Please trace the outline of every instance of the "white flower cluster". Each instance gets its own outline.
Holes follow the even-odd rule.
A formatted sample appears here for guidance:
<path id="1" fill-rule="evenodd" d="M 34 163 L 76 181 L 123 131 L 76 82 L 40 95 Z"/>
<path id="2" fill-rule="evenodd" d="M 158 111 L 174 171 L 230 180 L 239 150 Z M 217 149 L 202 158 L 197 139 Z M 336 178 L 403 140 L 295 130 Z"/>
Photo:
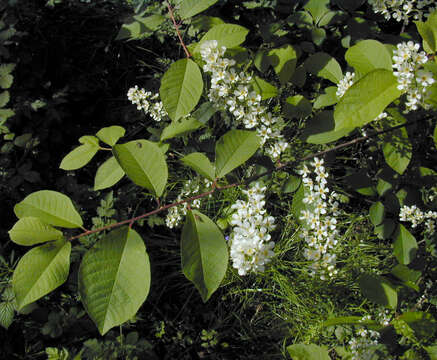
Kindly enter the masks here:
<path id="1" fill-rule="evenodd" d="M 433 235 L 436 229 L 437 212 L 433 211 L 424 212 L 418 208 L 415 204 L 411 206 L 402 206 L 400 210 L 399 217 L 400 221 L 404 221 L 411 222 L 411 226 L 414 228 L 421 224 L 421 223 L 425 222 L 425 232 L 429 235 Z"/>
<path id="2" fill-rule="evenodd" d="M 337 86 L 337 90 L 336 93 L 337 97 L 341 98 L 349 88 L 353 85 L 354 81 L 353 80 L 355 76 L 355 73 L 347 72 L 346 72 L 345 76 L 339 82 Z"/>
<path id="3" fill-rule="evenodd" d="M 339 234 L 336 228 L 337 221 L 336 216 L 339 215 L 337 196 L 336 192 L 331 192 L 327 186 L 328 173 L 324 166 L 323 159 L 314 158 L 311 165 L 314 169 L 314 174 L 311 176 L 312 171 L 305 164 L 299 172 L 302 177 L 305 193 L 303 201 L 307 209 L 301 211 L 301 215 L 299 219 L 303 221 L 304 225 L 301 235 L 309 247 L 304 251 L 304 255 L 307 260 L 311 261 L 310 270 L 311 275 L 319 274 L 321 280 L 325 280 L 334 276 L 338 272 L 335 267 L 336 263 L 336 255 L 330 252 L 337 245 Z"/>
<path id="4" fill-rule="evenodd" d="M 264 193 L 267 187 L 261 187 L 260 183 L 256 183 L 243 193 L 247 196 L 247 201 L 239 200 L 231 206 L 235 211 L 232 216 L 231 225 L 235 227 L 229 237 L 230 255 L 234 268 L 238 269 L 238 273 L 242 276 L 252 272 L 264 271 L 265 265 L 269 262 L 274 254 L 273 249 L 274 243 L 271 239 L 269 232 L 275 229 L 275 220 L 272 216 L 268 216 L 264 207 L 265 203 L 265 197 Z"/>
<path id="5" fill-rule="evenodd" d="M 211 72 L 211 85 L 208 95 L 209 99 L 218 109 L 227 111 L 233 115 L 237 122 L 242 124 L 245 128 L 250 129 L 255 128 L 262 142 L 262 146 L 269 140 L 270 146 L 265 152 L 276 161 L 289 145 L 283 138 L 280 131 L 283 122 L 281 118 L 273 116 L 261 103 L 261 96 L 251 89 L 250 85 L 252 78 L 250 75 L 244 72 L 238 72 L 234 66 L 236 61 L 224 57 L 226 47 L 219 47 L 216 39 L 202 43 L 200 52 L 202 57 L 206 64 L 203 67 L 204 72 Z"/>
<path id="6" fill-rule="evenodd" d="M 197 177 L 196 180 L 188 180 L 184 185 L 182 190 L 178 196 L 175 202 L 178 202 L 183 200 L 190 196 L 194 196 L 204 190 L 211 187 L 212 182 L 205 178 L 203 184 Z M 183 204 L 170 208 L 167 215 L 165 222 L 167 227 L 172 228 L 179 226 L 183 218 L 187 213 L 188 202 Z M 194 199 L 190 204 L 191 208 L 199 208 L 201 204 L 201 199 Z"/>
<path id="7" fill-rule="evenodd" d="M 435 0 L 369 0 L 369 2 L 372 6 L 374 12 L 382 14 L 386 20 L 390 20 L 392 18 L 399 22 L 403 21 L 405 25 L 408 24 L 411 17 L 415 20 L 422 20 L 423 16 L 427 17 L 437 8 L 428 5 L 435 4 Z"/>
<path id="8" fill-rule="evenodd" d="M 398 82 L 397 88 L 407 92 L 406 112 L 417 109 L 419 105 L 426 109 L 430 107 L 426 102 L 428 89 L 435 81 L 431 72 L 420 69 L 428 60 L 428 58 L 425 52 L 419 52 L 420 45 L 411 41 L 399 43 L 393 53 L 393 63 L 394 74 L 397 78 Z"/>
<path id="9" fill-rule="evenodd" d="M 138 110 L 143 110 L 145 113 L 150 115 L 155 121 L 159 122 L 168 115 L 163 107 L 163 103 L 159 99 L 159 94 L 153 94 L 149 91 L 145 91 L 144 89 L 140 89 L 136 86 L 129 89 L 127 95 L 132 104 L 136 105 Z"/>
<path id="10" fill-rule="evenodd" d="M 361 360 L 367 358 L 366 353 L 370 350 L 369 347 L 377 345 L 379 340 L 380 336 L 379 332 L 367 329 L 361 328 L 356 331 L 356 336 L 351 339 L 348 343 L 350 350 L 352 354 L 351 360 Z M 365 317 L 361 320 L 367 320 L 371 317 Z"/>

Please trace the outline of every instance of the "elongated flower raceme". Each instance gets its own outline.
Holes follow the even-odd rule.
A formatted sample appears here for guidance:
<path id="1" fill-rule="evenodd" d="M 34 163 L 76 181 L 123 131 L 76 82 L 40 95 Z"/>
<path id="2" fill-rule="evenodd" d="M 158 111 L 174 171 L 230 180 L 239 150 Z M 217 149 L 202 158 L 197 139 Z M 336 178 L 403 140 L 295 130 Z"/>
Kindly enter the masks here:
<path id="1" fill-rule="evenodd" d="M 311 262 L 310 267 L 310 274 L 314 276 L 318 275 L 320 279 L 324 280 L 334 277 L 337 273 L 335 247 L 338 242 L 339 233 L 337 229 L 337 215 L 339 214 L 337 196 L 336 192 L 331 192 L 327 186 L 328 173 L 324 166 L 323 159 L 314 158 L 314 161 L 310 163 L 310 167 L 304 164 L 302 169 L 298 172 L 302 175 L 302 180 L 305 191 L 305 196 L 302 201 L 306 205 L 306 209 L 301 211 L 300 219 L 303 223 L 303 228 L 301 232 L 301 236 L 308 245 L 304 252 L 304 257 Z"/>
<path id="2" fill-rule="evenodd" d="M 228 125 L 242 125 L 247 129 L 255 129 L 261 139 L 262 145 L 266 147 L 265 152 L 274 160 L 278 159 L 288 146 L 281 133 L 283 122 L 282 118 L 273 116 L 261 102 L 261 96 L 254 91 L 251 86 L 252 77 L 245 72 L 239 71 L 235 68 L 235 60 L 224 57 L 226 50 L 225 46 L 219 47 L 217 41 L 213 40 L 202 43 L 200 52 L 205 64 L 203 67 L 204 72 L 211 74 L 211 85 L 208 94 L 208 98 L 215 107 L 230 114 L 234 121 L 225 117 Z"/>
<path id="3" fill-rule="evenodd" d="M 247 196 L 247 200 L 238 200 L 232 207 L 235 211 L 232 217 L 231 223 L 233 229 L 229 239 L 231 260 L 234 268 L 238 270 L 239 275 L 245 275 L 251 272 L 255 272 L 264 271 L 266 264 L 270 262 L 273 255 L 274 242 L 272 241 L 269 232 L 275 229 L 275 220 L 272 216 L 268 216 L 265 207 L 265 197 L 264 193 L 267 187 L 262 187 L 258 182 L 243 193 Z"/>

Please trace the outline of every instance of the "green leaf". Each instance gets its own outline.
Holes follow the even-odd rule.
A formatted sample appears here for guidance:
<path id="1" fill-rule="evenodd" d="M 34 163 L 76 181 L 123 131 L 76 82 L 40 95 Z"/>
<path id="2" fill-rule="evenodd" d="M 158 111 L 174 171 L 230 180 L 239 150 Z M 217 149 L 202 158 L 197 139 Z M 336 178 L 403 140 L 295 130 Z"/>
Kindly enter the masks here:
<path id="1" fill-rule="evenodd" d="M 430 359 L 431 360 L 437 360 L 437 345 L 431 345 L 433 346 L 428 346 L 424 347 Z"/>
<path id="2" fill-rule="evenodd" d="M 84 166 L 89 163 L 98 151 L 100 146 L 91 145 L 87 143 L 77 147 L 74 149 L 64 157 L 59 167 L 64 170 L 75 170 L 80 168 Z"/>
<path id="3" fill-rule="evenodd" d="M 323 347 L 318 346 L 314 344 L 295 344 L 287 347 L 287 351 L 293 360 L 329 360 L 331 359 L 328 353 L 328 350 Z"/>
<path id="4" fill-rule="evenodd" d="M 399 316 L 399 320 L 405 321 L 413 330 L 415 334 L 419 339 L 434 338 L 434 335 L 437 330 L 437 323 L 434 317 L 429 313 L 418 311 L 411 311 L 403 313 Z"/>
<path id="5" fill-rule="evenodd" d="M 182 19 L 186 19 L 194 16 L 200 13 L 208 8 L 217 2 L 219 0 L 183 0 L 181 4 L 179 9 L 178 14 L 181 18 Z"/>
<path id="6" fill-rule="evenodd" d="M 63 239 L 63 233 L 60 231 L 45 223 L 38 218 L 34 217 L 24 217 L 17 221 L 9 232 L 10 239 L 17 244 L 25 246 L 31 246 L 37 244 L 42 243 L 53 240 L 59 240 Z"/>
<path id="7" fill-rule="evenodd" d="M 322 17 L 329 11 L 328 5 L 329 5 L 330 0 L 310 0 L 305 4 L 304 9 L 311 13 L 315 23 L 317 24 Z"/>
<path id="8" fill-rule="evenodd" d="M 336 106 L 334 112 L 335 126 L 335 130 L 347 129 L 351 130 L 357 127 L 361 127 L 374 120 L 378 115 L 382 113 L 389 104 L 400 96 L 403 93 L 397 89 L 397 81 L 392 72 L 384 69 L 378 69 L 367 74 L 349 88 Z"/>
<path id="9" fill-rule="evenodd" d="M 6 329 L 12 324 L 14 316 L 14 307 L 12 302 L 1 302 L 0 305 L 0 326 L 1 326 Z"/>
<path id="10" fill-rule="evenodd" d="M 162 132 L 160 140 L 163 141 L 172 138 L 185 135 L 200 128 L 204 126 L 204 124 L 200 122 L 194 117 L 185 118 L 175 121 L 171 122 L 168 126 L 164 128 L 163 132 Z"/>
<path id="11" fill-rule="evenodd" d="M 10 88 L 13 82 L 13 76 L 9 74 L 4 74 L 6 75 L 0 75 L 0 86 L 2 89 L 6 89 Z"/>
<path id="12" fill-rule="evenodd" d="M 200 293 L 203 301 L 206 302 L 219 286 L 225 275 L 228 263 L 228 251 L 226 242 L 222 233 L 215 223 L 205 215 L 195 210 L 188 211 L 186 222 L 183 228 L 181 242 L 182 269 L 185 276 L 192 281 Z"/>
<path id="13" fill-rule="evenodd" d="M 337 317 L 329 319 L 323 322 L 323 327 L 326 327 L 338 325 L 362 325 L 360 326 L 369 325 L 378 325 L 378 322 L 374 320 L 363 320 L 363 316 L 348 316 L 346 317 Z"/>
<path id="14" fill-rule="evenodd" d="M 0 107 L 2 107 L 6 106 L 10 99 L 10 96 L 8 91 L 3 91 L 0 95 Z"/>
<path id="15" fill-rule="evenodd" d="M 124 128 L 120 126 L 111 126 L 109 127 L 105 127 L 99 130 L 96 135 L 100 140 L 107 144 L 111 146 L 115 145 L 120 138 L 124 136 L 125 132 Z"/>
<path id="16" fill-rule="evenodd" d="M 96 191 L 108 188 L 112 186 L 122 179 L 125 174 L 124 170 L 122 169 L 114 156 L 113 156 L 108 159 L 102 164 L 101 164 L 97 170 L 94 182 L 94 190 Z"/>
<path id="17" fill-rule="evenodd" d="M 306 121 L 306 125 L 303 132 L 302 137 L 306 142 L 314 144 L 324 144 L 332 142 L 337 140 L 346 135 L 350 132 L 350 129 L 342 129 L 338 131 L 334 130 L 335 126 L 333 112 L 328 110 L 320 112 L 313 117 Z"/>
<path id="18" fill-rule="evenodd" d="M 312 111 L 312 106 L 310 102 L 304 96 L 300 95 L 295 95 L 287 98 L 284 104 L 283 111 L 284 116 L 290 119 L 296 118 L 299 119 L 304 118 L 310 115 Z"/>
<path id="19" fill-rule="evenodd" d="M 216 144 L 216 176 L 220 178 L 224 176 L 228 173 L 248 160 L 257 150 L 260 146 L 260 140 L 255 132 L 243 130 L 230 130 L 219 139 Z"/>
<path id="20" fill-rule="evenodd" d="M 297 58 L 297 54 L 295 50 L 292 45 L 286 44 L 277 49 L 273 49 L 268 52 L 268 59 L 270 63 L 273 67 L 275 71 L 279 78 L 281 84 L 287 83 L 291 78 L 294 73 L 296 66 Z"/>
<path id="21" fill-rule="evenodd" d="M 214 114 L 218 111 L 216 107 L 210 102 L 208 102 L 210 101 L 202 103 L 192 114 L 192 118 L 193 117 L 203 124 L 206 124 Z"/>
<path id="22" fill-rule="evenodd" d="M 172 120 L 175 121 L 188 114 L 195 108 L 199 100 L 203 90 L 203 79 L 198 65 L 190 59 L 182 59 L 173 63 L 163 76 L 161 81 L 160 96 L 165 109 Z"/>
<path id="23" fill-rule="evenodd" d="M 385 45 L 375 40 L 364 40 L 351 47 L 346 51 L 345 58 L 349 65 L 355 69 L 356 77 L 355 79 L 358 79 L 370 72 L 377 69 L 384 69 L 392 71 L 392 63 L 391 54 Z"/>
<path id="24" fill-rule="evenodd" d="M 196 52 L 200 51 L 200 47 L 205 41 L 216 40 L 218 43 L 218 47 L 224 46 L 228 49 L 233 48 L 238 46 L 244 42 L 249 31 L 249 30 L 239 25 L 233 24 L 220 24 L 215 26 L 206 33 L 199 42 L 196 48 Z"/>
<path id="25" fill-rule="evenodd" d="M 282 188 L 282 191 L 284 194 L 291 193 L 295 192 L 300 187 L 301 183 L 302 182 L 300 177 L 289 175 L 288 179 L 287 179 Z"/>
<path id="26" fill-rule="evenodd" d="M 139 234 L 127 226 L 112 231 L 94 245 L 84 256 L 79 269 L 79 293 L 85 309 L 98 328 L 102 336 L 113 327 L 122 324 L 134 316 L 147 297 L 150 286 L 150 264 L 144 243 Z"/>
<path id="27" fill-rule="evenodd" d="M 162 195 L 168 178 L 168 170 L 164 154 L 156 143 L 151 142 L 147 140 L 136 140 L 120 145 L 113 146 L 113 153 L 121 167 L 129 178 L 136 184 L 151 191 L 158 197 Z"/>
<path id="28" fill-rule="evenodd" d="M 307 71 L 315 75 L 331 81 L 334 83 L 338 83 L 343 77 L 343 74 L 340 66 L 336 59 L 328 54 L 323 52 L 319 52 L 312 55 L 305 61 L 304 65 Z"/>
<path id="29" fill-rule="evenodd" d="M 20 260 L 14 272 L 12 282 L 13 288 L 18 306 L 18 310 L 22 309 L 25 305 L 29 304 L 39 299 L 52 291 L 61 285 L 67 280 L 70 264 L 71 243 L 66 241 L 57 241 L 59 242 L 45 244 L 31 249 Z"/>
<path id="30" fill-rule="evenodd" d="M 398 261 L 402 264 L 407 265 L 415 258 L 418 247 L 415 237 L 400 223 L 394 237 L 394 254 Z"/>
<path id="31" fill-rule="evenodd" d="M 336 94 L 337 90 L 337 86 L 332 86 L 325 89 L 325 93 L 318 96 L 315 101 L 314 104 L 314 109 L 318 109 L 335 104 L 336 104 L 339 99 L 337 95 Z"/>
<path id="32" fill-rule="evenodd" d="M 14 212 L 19 219 L 26 217 L 36 217 L 48 224 L 61 227 L 70 228 L 74 228 L 81 227 L 83 224 L 82 219 L 74 207 L 72 202 L 69 197 L 61 193 L 49 190 L 43 190 L 32 193 L 14 207 Z"/>
<path id="33" fill-rule="evenodd" d="M 186 165 L 190 167 L 198 173 L 212 181 L 214 181 L 215 177 L 215 169 L 208 158 L 202 153 L 197 152 L 187 155 L 180 160 Z"/>
<path id="34" fill-rule="evenodd" d="M 326 37 L 326 31 L 322 28 L 318 28 L 314 27 L 316 28 L 311 29 L 311 35 L 313 43 L 317 45 L 317 46 L 321 46 L 324 41 L 325 41 Z"/>
<path id="35" fill-rule="evenodd" d="M 278 89 L 273 85 L 269 83 L 261 78 L 257 76 L 254 76 L 252 81 L 252 85 L 255 91 L 261 96 L 262 100 L 265 100 L 274 97 L 276 97 L 278 93 Z"/>
<path id="36" fill-rule="evenodd" d="M 379 239 L 385 239 L 383 240 L 390 238 L 396 226 L 395 222 L 391 219 L 385 219 L 382 224 L 375 226 L 374 231 L 376 235 L 377 235 Z"/>
<path id="37" fill-rule="evenodd" d="M 8 64 L 1 64 L 0 67 L 0 76 L 6 75 L 9 74 L 15 69 L 16 65 L 15 63 L 10 63 Z"/>
<path id="38" fill-rule="evenodd" d="M 359 285 L 363 295 L 370 300 L 380 305 L 396 309 L 397 305 L 397 293 L 395 289 L 391 283 L 386 279 L 380 276 L 373 274 L 362 274 L 359 278 Z"/>
<path id="39" fill-rule="evenodd" d="M 373 225 L 376 226 L 380 225 L 384 220 L 385 214 L 385 209 L 383 204 L 379 201 L 374 203 L 371 205 L 369 212 L 370 219 Z"/>
<path id="40" fill-rule="evenodd" d="M 147 17 L 134 16 L 129 23 L 123 24 L 115 40 L 120 40 L 127 39 L 131 40 L 136 39 L 140 39 L 149 35 L 159 28 L 159 26 L 166 20 L 166 16 L 155 14 Z"/>
<path id="41" fill-rule="evenodd" d="M 412 145 L 408 137 L 408 133 L 405 128 L 401 128 L 386 134 L 383 138 L 383 152 L 386 163 L 399 174 L 403 174 L 407 168 L 412 157 Z M 392 126 L 399 125 L 406 122 L 406 119 L 401 115 L 397 109 L 389 109 L 388 111 L 396 121 L 390 125 Z"/>
<path id="42" fill-rule="evenodd" d="M 436 52 L 437 48 L 437 12 L 433 12 L 428 18 L 426 22 L 415 21 L 415 23 L 420 34 L 423 40 L 423 48 L 428 54 L 432 54 Z"/>

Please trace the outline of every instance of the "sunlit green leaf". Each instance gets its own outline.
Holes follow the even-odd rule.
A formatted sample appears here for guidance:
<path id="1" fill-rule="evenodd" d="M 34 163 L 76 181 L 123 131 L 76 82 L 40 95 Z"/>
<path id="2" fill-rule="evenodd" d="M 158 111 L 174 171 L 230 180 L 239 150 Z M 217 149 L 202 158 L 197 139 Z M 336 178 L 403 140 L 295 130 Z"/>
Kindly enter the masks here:
<path id="1" fill-rule="evenodd" d="M 63 233 L 60 231 L 45 223 L 38 218 L 34 217 L 23 217 L 15 223 L 15 224 L 9 232 L 9 235 L 12 241 L 20 245 L 29 246 L 53 240 L 61 240 L 63 237 Z"/>
<path id="2" fill-rule="evenodd" d="M 394 236 L 394 254 L 398 261 L 402 264 L 407 265 L 415 258 L 418 247 L 416 240 L 412 234 L 401 224 L 399 224 L 398 228 Z"/>
<path id="3" fill-rule="evenodd" d="M 115 145 L 120 138 L 124 136 L 125 132 L 124 128 L 120 126 L 112 126 L 108 127 L 105 127 L 99 130 L 96 135 L 100 140 L 111 146 Z"/>
<path id="4" fill-rule="evenodd" d="M 297 58 L 297 54 L 295 50 L 292 45 L 286 44 L 279 48 L 273 49 L 268 52 L 268 58 L 270 63 L 273 67 L 280 80 L 281 84 L 287 83 L 291 78 L 294 73 L 296 66 Z"/>
<path id="5" fill-rule="evenodd" d="M 200 13 L 208 8 L 217 2 L 219 0 L 183 0 L 180 6 L 178 13 L 181 18 L 182 19 L 186 19 L 190 17 L 192 17 Z"/>
<path id="6" fill-rule="evenodd" d="M 175 121 L 188 114 L 192 111 L 197 104 L 203 91 L 203 79 L 198 65 L 190 59 L 182 59 L 173 63 L 163 76 L 161 81 L 160 96 L 165 109 L 172 120 Z"/>
<path id="7" fill-rule="evenodd" d="M 220 24 L 215 26 L 211 29 L 202 37 L 197 46 L 195 51 L 200 51 L 201 46 L 205 41 L 216 40 L 219 47 L 224 46 L 228 49 L 236 47 L 244 42 L 249 31 L 248 29 L 239 25 L 233 24 Z"/>
<path id="8" fill-rule="evenodd" d="M 228 263 L 228 251 L 226 242 L 222 233 L 215 223 L 205 215 L 195 210 L 188 211 L 186 222 L 182 232 L 181 245 L 182 269 L 184 274 L 196 287 L 199 291 L 203 301 L 206 302 L 219 286 L 225 275 Z"/>
<path id="9" fill-rule="evenodd" d="M 375 303 L 380 305 L 389 307 L 396 310 L 397 304 L 397 293 L 395 289 L 391 283 L 386 279 L 380 276 L 373 274 L 362 274 L 359 279 L 359 285 L 364 296 Z"/>
<path id="10" fill-rule="evenodd" d="M 196 171 L 196 172 L 212 181 L 215 179 L 215 169 L 207 157 L 202 153 L 195 152 L 197 153 L 192 153 L 182 158 L 181 161 L 186 165 L 190 167 Z"/>
<path id="11" fill-rule="evenodd" d="M 48 224 L 61 227 L 70 228 L 74 228 L 81 227 L 83 224 L 82 219 L 74 207 L 72 202 L 69 197 L 61 193 L 49 190 L 43 190 L 32 193 L 14 207 L 14 212 L 19 219 L 26 217 L 36 217 Z"/>
<path id="12" fill-rule="evenodd" d="M 97 170 L 96 175 L 94 181 L 94 189 L 95 191 L 104 189 L 112 186 L 122 179 L 125 174 L 124 170 L 120 166 L 118 162 L 114 156 L 112 156 L 99 166 Z"/>
<path id="13" fill-rule="evenodd" d="M 68 277 L 70 262 L 71 243 L 66 241 L 57 241 L 59 242 L 45 244 L 31 249 L 20 260 L 14 272 L 12 282 L 13 287 L 17 303 L 19 309 L 39 299 L 52 291 L 64 283 Z"/>
<path id="14" fill-rule="evenodd" d="M 189 117 L 185 118 L 175 121 L 171 122 L 168 126 L 164 128 L 163 132 L 162 132 L 160 140 L 164 141 L 175 137 L 182 136 L 198 129 L 205 125 L 193 117 Z"/>
<path id="15" fill-rule="evenodd" d="M 150 264 L 144 243 L 139 234 L 129 227 L 124 227 L 112 231 L 99 241 L 85 254 L 79 269 L 79 292 L 81 299 L 88 314 L 97 325 L 99 332 L 103 335 L 113 327 L 122 324 L 134 316 L 147 297 L 150 285 Z"/>
<path id="16" fill-rule="evenodd" d="M 334 83 L 338 83 L 342 79 L 343 75 L 341 68 L 337 60 L 328 54 L 326 53 L 321 52 L 311 55 L 305 62 L 305 67 L 307 71 L 322 78 L 330 80 Z"/>
<path id="17" fill-rule="evenodd" d="M 295 344 L 287 347 L 287 350 L 292 360 L 331 360 L 331 359 L 326 348 L 318 346 L 314 344 Z"/>

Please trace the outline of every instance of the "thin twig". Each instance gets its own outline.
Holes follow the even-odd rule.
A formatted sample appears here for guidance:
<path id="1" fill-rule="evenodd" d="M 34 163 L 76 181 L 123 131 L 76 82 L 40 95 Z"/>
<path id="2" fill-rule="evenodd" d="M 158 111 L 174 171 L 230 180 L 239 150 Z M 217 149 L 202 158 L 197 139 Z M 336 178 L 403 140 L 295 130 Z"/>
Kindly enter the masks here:
<path id="1" fill-rule="evenodd" d="M 181 45 L 182 45 L 183 48 L 187 58 L 190 58 L 191 56 L 181 36 L 179 29 L 179 25 L 176 21 L 173 12 L 173 10 L 169 2 L 167 0 L 167 5 L 169 12 L 170 17 L 172 21 L 178 37 Z"/>
<path id="2" fill-rule="evenodd" d="M 206 197 L 216 192 L 218 192 L 235 187 L 246 185 L 262 177 L 291 166 L 295 166 L 300 163 L 314 158 L 322 156 L 348 146 L 368 140 L 373 140 L 380 135 L 394 131 L 400 128 L 410 126 L 419 121 L 420 120 L 416 120 L 389 128 L 369 135 L 363 136 L 347 142 L 338 145 L 332 148 L 305 156 L 297 160 L 282 164 L 276 168 L 268 170 L 263 173 L 250 177 L 243 181 L 218 187 L 215 181 L 211 190 L 182 200 L 177 202 L 168 204 L 146 213 L 129 219 L 92 230 L 88 230 L 78 235 L 69 238 L 68 240 L 70 241 L 89 235 L 121 226 L 127 224 L 131 227 L 133 223 L 139 220 L 185 203 L 190 203 L 195 200 Z"/>

